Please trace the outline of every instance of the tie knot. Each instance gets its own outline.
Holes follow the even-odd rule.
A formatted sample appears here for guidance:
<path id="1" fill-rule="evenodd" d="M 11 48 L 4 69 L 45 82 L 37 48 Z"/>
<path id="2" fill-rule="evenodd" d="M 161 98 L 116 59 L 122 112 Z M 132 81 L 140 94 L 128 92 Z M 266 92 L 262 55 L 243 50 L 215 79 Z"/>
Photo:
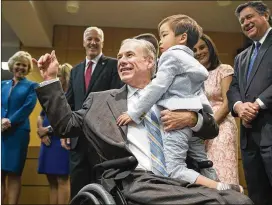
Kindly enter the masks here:
<path id="1" fill-rule="evenodd" d="M 90 60 L 87 65 L 87 68 L 90 68 L 93 64 L 92 60 L 91 62 Z"/>
<path id="2" fill-rule="evenodd" d="M 138 89 L 134 94 L 134 97 L 135 95 L 138 99 L 140 96 Z"/>
<path id="3" fill-rule="evenodd" d="M 256 44 L 256 48 L 258 51 L 261 45 L 260 41 L 259 43 L 258 41 Z"/>

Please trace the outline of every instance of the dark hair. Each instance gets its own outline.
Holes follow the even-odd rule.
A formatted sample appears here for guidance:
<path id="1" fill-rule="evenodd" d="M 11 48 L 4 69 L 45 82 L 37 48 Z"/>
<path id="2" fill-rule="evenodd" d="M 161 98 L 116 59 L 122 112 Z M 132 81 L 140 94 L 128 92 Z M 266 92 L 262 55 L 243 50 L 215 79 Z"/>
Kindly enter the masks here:
<path id="1" fill-rule="evenodd" d="M 268 8 L 266 4 L 265 4 L 261 1 L 250 1 L 243 4 L 241 4 L 236 8 L 235 12 L 235 14 L 239 19 L 240 13 L 241 11 L 246 8 L 249 7 L 253 8 L 255 11 L 261 15 L 264 15 L 266 12 L 269 16 L 268 22 L 271 26 L 272 25 L 272 21 L 269 8 Z"/>
<path id="2" fill-rule="evenodd" d="M 198 42 L 199 38 L 202 34 L 202 29 L 195 20 L 190 17 L 186 15 L 180 14 L 176 15 L 170 16 L 161 21 L 158 26 L 158 31 L 162 25 L 166 23 L 168 23 L 171 29 L 174 31 L 175 35 L 176 36 L 180 35 L 184 33 L 187 33 L 187 46 L 191 49 L 193 50 L 193 48 L 196 44 Z"/>
<path id="3" fill-rule="evenodd" d="M 208 35 L 204 34 L 199 38 L 201 39 L 205 42 L 208 48 L 209 53 L 209 57 L 210 67 L 206 69 L 209 70 L 213 70 L 217 68 L 221 63 L 221 60 L 220 62 L 218 54 L 217 49 L 214 43 Z"/>
<path id="4" fill-rule="evenodd" d="M 154 47 L 155 48 L 157 57 L 158 57 L 159 51 L 159 46 L 158 41 L 155 35 L 150 33 L 143 33 L 145 34 L 141 34 L 134 37 L 136 39 L 141 40 L 139 39 L 145 40 L 151 43 Z"/>

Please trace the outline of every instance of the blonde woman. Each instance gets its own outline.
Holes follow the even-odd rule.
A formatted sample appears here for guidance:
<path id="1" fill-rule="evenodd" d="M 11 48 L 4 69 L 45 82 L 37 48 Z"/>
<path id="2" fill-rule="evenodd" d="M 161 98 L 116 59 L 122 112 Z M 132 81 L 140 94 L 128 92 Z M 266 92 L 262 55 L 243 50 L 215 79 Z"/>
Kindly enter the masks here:
<path id="1" fill-rule="evenodd" d="M 36 104 L 36 94 L 34 89 L 37 85 L 37 83 L 27 80 L 26 77 L 33 69 L 32 58 L 30 54 L 24 51 L 19 51 L 10 58 L 8 62 L 9 71 L 13 73 L 14 77 L 10 80 L 2 81 L 1 84 L 2 87 L 1 92 L 1 122 L 2 126 L 1 147 L 1 173 L 2 203 L 7 194 L 8 202 L 10 204 L 17 204 L 20 195 L 21 185 L 21 175 L 25 164 L 30 136 L 30 124 L 28 119 Z"/>
<path id="2" fill-rule="evenodd" d="M 63 139 L 61 139 L 53 134 L 53 131 L 47 118 L 43 110 L 38 118 L 38 134 L 41 140 L 41 146 L 40 151 L 38 173 L 41 174 L 46 174 L 50 187 L 50 204 L 67 204 L 69 200 L 70 187 L 69 182 L 69 154 L 68 150 L 70 149 L 69 144 Z M 66 64 L 61 65 L 58 76 L 62 85 L 64 92 L 66 92 L 68 88 L 68 84 L 72 67 L 70 64 L 64 63 Z"/>

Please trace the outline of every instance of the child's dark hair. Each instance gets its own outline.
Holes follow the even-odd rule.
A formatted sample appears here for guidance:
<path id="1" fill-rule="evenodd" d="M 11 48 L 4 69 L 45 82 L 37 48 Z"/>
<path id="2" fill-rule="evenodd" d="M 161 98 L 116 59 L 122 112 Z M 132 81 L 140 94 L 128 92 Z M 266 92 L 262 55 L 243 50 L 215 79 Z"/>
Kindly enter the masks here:
<path id="1" fill-rule="evenodd" d="M 186 15 L 180 14 L 176 15 L 170 16 L 164 19 L 159 23 L 158 28 L 160 31 L 160 28 L 163 24 L 168 23 L 171 29 L 172 29 L 176 36 L 180 35 L 184 33 L 187 33 L 187 46 L 191 49 L 193 50 L 194 45 L 195 46 L 203 32 L 202 29 L 195 20 L 190 17 Z"/>

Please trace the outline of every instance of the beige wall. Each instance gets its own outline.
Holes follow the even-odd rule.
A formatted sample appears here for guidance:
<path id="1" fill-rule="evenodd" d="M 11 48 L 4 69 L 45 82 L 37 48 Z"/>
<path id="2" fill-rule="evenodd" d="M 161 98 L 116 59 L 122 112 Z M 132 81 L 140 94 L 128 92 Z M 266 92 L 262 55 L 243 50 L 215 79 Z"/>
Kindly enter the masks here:
<path id="1" fill-rule="evenodd" d="M 23 174 L 23 185 L 22 194 L 20 199 L 20 203 L 35 204 L 48 204 L 48 186 L 45 177 L 36 173 L 40 141 L 36 134 L 37 117 L 41 109 L 39 102 L 30 117 L 31 121 L 31 137 L 28 157 Z M 29 52 L 33 57 L 37 58 L 48 51 L 48 54 L 54 48 L 60 63 L 64 63 L 66 62 L 75 65 L 85 59 L 85 53 L 82 45 L 83 33 L 86 27 L 70 26 L 55 26 L 53 38 L 53 47 L 52 49 L 44 48 L 21 47 L 21 49 Z M 241 47 L 243 43 L 243 38 L 241 34 L 237 33 L 229 33 L 207 32 L 207 33 L 214 41 L 218 49 L 220 57 L 222 62 L 233 65 L 233 60 L 237 49 Z M 132 37 L 139 34 L 149 32 L 157 35 L 157 30 L 151 29 L 139 29 L 117 28 L 102 28 L 105 35 L 105 40 L 103 53 L 108 56 L 116 57 L 121 41 L 126 38 Z M 41 78 L 39 75 L 39 71 L 36 69 L 29 77 L 29 79 L 40 82 Z M 239 163 L 241 179 L 242 184 L 245 185 L 243 178 L 242 179 L 243 173 L 241 167 L 241 163 Z"/>

